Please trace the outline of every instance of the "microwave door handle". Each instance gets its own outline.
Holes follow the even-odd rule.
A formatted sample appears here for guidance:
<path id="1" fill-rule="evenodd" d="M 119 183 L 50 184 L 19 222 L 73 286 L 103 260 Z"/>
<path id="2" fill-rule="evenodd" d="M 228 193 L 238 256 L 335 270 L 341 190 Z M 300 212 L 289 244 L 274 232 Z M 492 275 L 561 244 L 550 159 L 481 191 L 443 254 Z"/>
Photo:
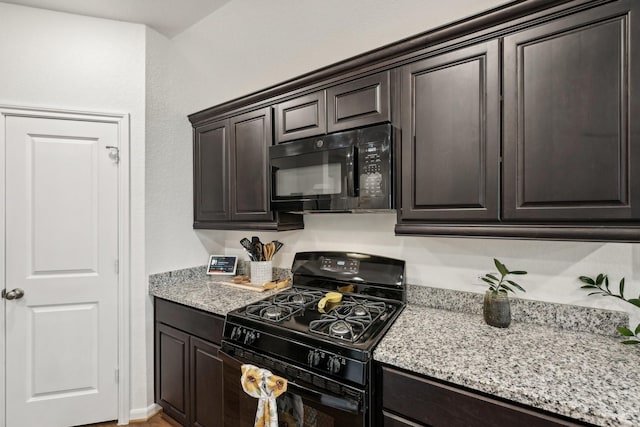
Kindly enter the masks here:
<path id="1" fill-rule="evenodd" d="M 348 156 L 347 165 L 347 197 L 358 197 L 358 176 L 357 172 L 358 168 L 358 149 L 356 145 L 352 145 L 350 156 Z"/>

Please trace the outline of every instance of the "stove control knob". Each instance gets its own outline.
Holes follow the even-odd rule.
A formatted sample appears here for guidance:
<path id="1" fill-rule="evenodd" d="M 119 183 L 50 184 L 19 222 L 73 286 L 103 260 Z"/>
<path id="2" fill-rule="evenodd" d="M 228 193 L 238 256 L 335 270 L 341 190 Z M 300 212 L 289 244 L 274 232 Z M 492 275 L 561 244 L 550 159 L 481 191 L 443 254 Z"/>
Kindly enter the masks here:
<path id="1" fill-rule="evenodd" d="M 241 328 L 236 326 L 232 329 L 231 336 L 230 335 L 231 340 L 239 340 L 241 337 Z"/>
<path id="2" fill-rule="evenodd" d="M 247 345 L 251 345 L 255 342 L 256 338 L 257 338 L 255 333 L 252 331 L 247 331 L 245 335 L 244 344 Z"/>
<path id="3" fill-rule="evenodd" d="M 312 367 L 316 367 L 319 365 L 320 359 L 320 354 L 318 350 L 309 350 L 308 357 L 307 356 L 309 366 Z"/>
<path id="4" fill-rule="evenodd" d="M 327 366 L 328 372 L 332 374 L 338 374 L 342 368 L 343 359 L 337 356 L 331 356 L 328 361 Z"/>

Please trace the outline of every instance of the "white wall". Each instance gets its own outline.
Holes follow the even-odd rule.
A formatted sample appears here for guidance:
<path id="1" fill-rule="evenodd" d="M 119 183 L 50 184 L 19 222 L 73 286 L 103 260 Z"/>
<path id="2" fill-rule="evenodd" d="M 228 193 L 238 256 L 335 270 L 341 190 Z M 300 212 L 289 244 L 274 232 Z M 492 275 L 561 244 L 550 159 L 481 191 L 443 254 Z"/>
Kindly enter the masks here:
<path id="1" fill-rule="evenodd" d="M 244 256 L 238 241 L 252 232 L 192 231 L 191 130 L 186 115 L 289 79 L 321 67 L 446 23 L 504 3 L 499 0 L 465 0 L 442 2 L 415 0 L 327 0 L 322 2 L 233 0 L 171 41 L 149 29 L 148 38 L 148 74 L 153 84 L 148 87 L 148 124 L 147 169 L 147 265 L 150 273 L 204 264 L 207 254 L 221 251 Z M 318 249 L 349 249 L 407 259 L 409 283 L 482 292 L 484 288 L 476 285 L 478 275 L 495 270 L 491 259 L 498 256 L 508 267 L 528 270 L 530 274 L 520 280 L 528 292 L 521 297 L 555 302 L 633 310 L 631 306 L 613 299 L 589 297 L 579 287 L 577 276 L 607 272 L 616 284 L 623 275 L 627 281 L 627 294 L 635 296 L 640 292 L 640 246 L 636 244 L 560 242 L 489 239 L 396 237 L 393 232 L 395 215 L 305 215 L 306 230 L 277 233 L 256 233 L 264 239 L 281 239 L 287 246 L 276 258 L 276 265 L 289 268 L 295 251 Z"/>
<path id="2" fill-rule="evenodd" d="M 145 75 L 145 26 L 91 18 L 0 3 L 0 58 L 0 104 L 102 112 L 131 113 L 131 182 L 132 272 L 131 307 L 132 317 L 131 404 L 133 409 L 146 407 L 150 402 L 147 393 L 144 301 L 146 297 L 146 286 L 144 246 L 144 173 L 145 113 L 144 109 Z"/>

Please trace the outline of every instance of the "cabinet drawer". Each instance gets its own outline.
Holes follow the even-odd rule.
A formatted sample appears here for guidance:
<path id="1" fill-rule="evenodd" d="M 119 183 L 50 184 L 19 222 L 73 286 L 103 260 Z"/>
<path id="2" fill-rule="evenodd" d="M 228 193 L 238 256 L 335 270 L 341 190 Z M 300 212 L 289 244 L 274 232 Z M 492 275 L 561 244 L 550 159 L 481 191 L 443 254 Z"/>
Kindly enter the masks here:
<path id="1" fill-rule="evenodd" d="M 155 318 L 156 322 L 168 324 L 173 327 L 216 344 L 220 344 L 222 336 L 224 322 L 224 318 L 220 316 L 180 304 L 158 298 L 155 298 Z"/>
<path id="2" fill-rule="evenodd" d="M 312 136 L 325 134 L 327 129 L 326 122 L 326 114 L 325 91 L 321 91 L 303 96 L 275 105 L 276 115 L 276 138 L 278 143 Z"/>
<path id="3" fill-rule="evenodd" d="M 390 413 L 383 411 L 383 426 L 386 427 L 425 427 L 421 424 L 415 423 Z"/>
<path id="4" fill-rule="evenodd" d="M 383 392 L 382 396 L 384 409 L 401 415 L 407 418 L 435 427 L 460 427 L 473 425 L 475 427 L 494 427 L 522 425 L 532 427 L 576 426 L 581 424 L 559 419 L 540 413 L 449 386 L 432 381 L 428 379 L 383 367 Z M 389 425 L 404 425 L 393 423 Z"/>
<path id="5" fill-rule="evenodd" d="M 327 89 L 328 133 L 332 132 L 379 123 L 390 121 L 390 113 L 389 72 L 384 72 L 339 85 Z"/>

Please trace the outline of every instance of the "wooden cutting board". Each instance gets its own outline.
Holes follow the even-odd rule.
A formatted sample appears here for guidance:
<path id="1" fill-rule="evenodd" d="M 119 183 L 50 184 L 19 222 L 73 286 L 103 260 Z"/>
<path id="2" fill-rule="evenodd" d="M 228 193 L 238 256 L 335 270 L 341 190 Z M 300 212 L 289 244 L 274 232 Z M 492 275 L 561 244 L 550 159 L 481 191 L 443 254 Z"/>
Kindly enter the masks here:
<path id="1" fill-rule="evenodd" d="M 254 284 L 250 283 L 242 283 L 240 284 L 232 282 L 218 282 L 226 285 L 233 286 L 238 288 L 245 289 L 257 292 L 263 292 L 267 290 L 261 285 Z"/>

